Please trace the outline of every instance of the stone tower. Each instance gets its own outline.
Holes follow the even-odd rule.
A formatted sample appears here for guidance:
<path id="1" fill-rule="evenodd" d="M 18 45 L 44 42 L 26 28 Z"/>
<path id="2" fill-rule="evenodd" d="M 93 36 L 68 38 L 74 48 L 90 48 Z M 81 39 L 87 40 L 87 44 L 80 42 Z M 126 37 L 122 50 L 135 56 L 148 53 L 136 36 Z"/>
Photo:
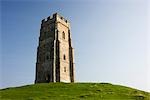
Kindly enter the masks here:
<path id="1" fill-rule="evenodd" d="M 66 19 L 59 15 L 59 14 L 56 13 L 51 16 L 48 17 L 47 20 L 43 19 L 41 23 L 40 35 L 39 40 L 39 45 L 37 49 L 37 53 L 36 72 L 36 76 L 35 83 L 39 83 L 58 82 L 74 82 L 74 53 L 72 45 L 71 35 L 70 28 L 70 23 Z"/>

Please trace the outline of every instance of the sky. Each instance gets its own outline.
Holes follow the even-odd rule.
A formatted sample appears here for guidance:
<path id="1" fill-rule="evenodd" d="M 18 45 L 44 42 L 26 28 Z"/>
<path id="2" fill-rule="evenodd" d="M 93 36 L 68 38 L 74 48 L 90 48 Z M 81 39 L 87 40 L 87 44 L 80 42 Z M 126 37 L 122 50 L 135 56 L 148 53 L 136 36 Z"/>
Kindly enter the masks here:
<path id="1" fill-rule="evenodd" d="M 73 46 L 75 50 L 75 78 L 76 82 L 108 82 L 114 84 L 118 84 L 136 88 L 141 90 L 150 91 L 150 2 L 147 0 L 62 0 L 64 1 L 58 0 L 2 0 L 0 2 L 1 6 L 0 11 L 1 12 L 0 17 L 0 31 L 0 57 L 0 88 L 19 86 L 30 84 L 34 84 L 35 76 L 35 71 L 36 55 L 38 43 L 38 39 L 40 32 L 40 28 L 41 20 L 51 15 L 56 12 L 63 16 L 70 21 L 71 25 L 71 30 L 72 36 Z"/>

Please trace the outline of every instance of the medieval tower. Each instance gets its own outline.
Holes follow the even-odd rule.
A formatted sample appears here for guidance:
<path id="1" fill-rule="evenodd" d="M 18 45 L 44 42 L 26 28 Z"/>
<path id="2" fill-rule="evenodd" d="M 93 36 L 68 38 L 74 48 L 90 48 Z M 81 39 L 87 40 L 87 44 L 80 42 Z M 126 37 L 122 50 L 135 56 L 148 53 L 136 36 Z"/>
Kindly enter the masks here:
<path id="1" fill-rule="evenodd" d="M 60 15 L 56 13 L 51 16 L 48 17 L 47 20 L 43 19 L 41 23 L 40 35 L 39 40 L 39 44 L 37 49 L 37 53 L 36 72 L 36 76 L 35 83 L 39 83 L 58 82 L 74 82 L 74 53 L 72 45 L 71 35 L 70 28 L 70 23 L 64 18 Z"/>

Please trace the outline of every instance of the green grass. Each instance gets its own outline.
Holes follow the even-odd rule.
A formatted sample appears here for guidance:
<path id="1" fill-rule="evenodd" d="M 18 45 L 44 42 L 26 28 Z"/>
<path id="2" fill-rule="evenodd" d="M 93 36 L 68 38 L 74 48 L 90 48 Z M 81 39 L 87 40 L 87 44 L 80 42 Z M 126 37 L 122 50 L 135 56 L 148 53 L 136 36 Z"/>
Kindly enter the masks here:
<path id="1" fill-rule="evenodd" d="M 30 85 L 20 87 L 1 89 L 0 92 L 0 100 L 73 100 L 71 99 L 76 100 L 150 100 L 150 93 L 127 87 L 118 85 L 114 85 L 107 83 L 44 83 L 40 84 Z"/>

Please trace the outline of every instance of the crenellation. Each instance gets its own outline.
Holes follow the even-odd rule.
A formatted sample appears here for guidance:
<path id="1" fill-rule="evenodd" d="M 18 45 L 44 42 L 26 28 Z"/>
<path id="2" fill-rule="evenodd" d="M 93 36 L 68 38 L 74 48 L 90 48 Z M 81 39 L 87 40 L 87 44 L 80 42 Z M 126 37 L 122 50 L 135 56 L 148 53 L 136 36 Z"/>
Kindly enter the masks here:
<path id="1" fill-rule="evenodd" d="M 51 19 L 50 15 L 48 18 L 47 16 L 47 20 L 50 20 Z"/>
<path id="2" fill-rule="evenodd" d="M 42 22 L 43 24 L 45 21 L 45 19 L 43 19 Z"/>

